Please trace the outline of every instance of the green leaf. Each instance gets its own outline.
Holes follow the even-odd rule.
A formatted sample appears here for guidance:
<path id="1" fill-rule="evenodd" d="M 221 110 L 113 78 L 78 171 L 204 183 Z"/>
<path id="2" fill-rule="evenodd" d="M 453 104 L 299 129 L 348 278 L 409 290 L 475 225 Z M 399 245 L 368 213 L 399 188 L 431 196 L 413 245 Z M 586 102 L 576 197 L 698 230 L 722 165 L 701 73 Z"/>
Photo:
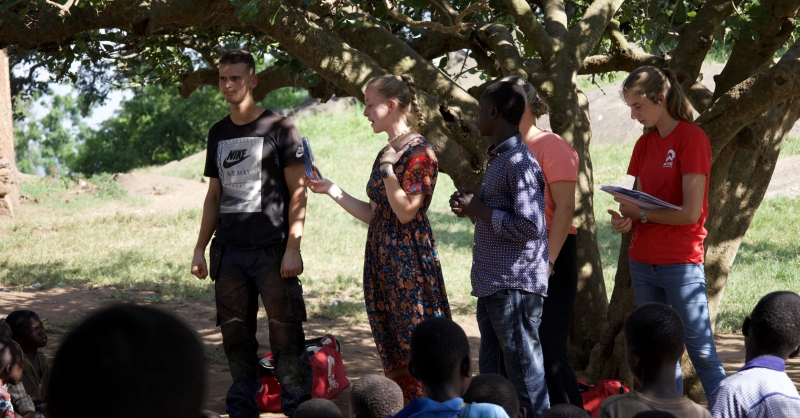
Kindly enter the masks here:
<path id="1" fill-rule="evenodd" d="M 28 7 L 24 7 L 19 13 L 19 19 L 20 21 L 24 20 L 27 15 L 29 11 L 29 9 Z"/>
<path id="2" fill-rule="evenodd" d="M 677 0 L 671 17 L 671 21 L 675 23 L 684 23 L 686 20 L 686 14 L 687 16 L 685 5 L 683 0 Z"/>
<path id="3" fill-rule="evenodd" d="M 273 25 L 275 24 L 276 18 L 281 8 L 281 5 L 278 5 L 275 9 L 270 18 L 270 24 Z"/>
<path id="4" fill-rule="evenodd" d="M 694 18 L 696 16 L 697 12 L 695 11 L 691 11 L 686 14 L 686 16 L 690 18 Z"/>
<path id="5" fill-rule="evenodd" d="M 764 25 L 769 24 L 773 19 L 773 17 L 762 3 L 753 3 L 744 14 L 748 18 L 754 23 L 758 25 Z"/>
<path id="6" fill-rule="evenodd" d="M 0 11 L 4 12 L 8 10 L 20 2 L 22 0 L 12 0 L 4 2 L 1 6 L 0 4 Z"/>

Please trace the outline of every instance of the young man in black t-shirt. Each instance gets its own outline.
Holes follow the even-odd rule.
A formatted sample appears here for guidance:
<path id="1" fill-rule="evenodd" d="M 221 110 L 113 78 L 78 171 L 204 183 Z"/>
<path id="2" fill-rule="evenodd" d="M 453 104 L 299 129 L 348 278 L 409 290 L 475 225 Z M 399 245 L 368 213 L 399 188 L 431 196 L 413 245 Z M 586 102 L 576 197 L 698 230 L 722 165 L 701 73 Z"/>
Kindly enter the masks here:
<path id="1" fill-rule="evenodd" d="M 251 94 L 258 81 L 253 57 L 247 51 L 233 50 L 222 54 L 219 63 L 219 83 L 221 92 L 231 108 L 231 114 L 214 125 L 209 132 L 204 175 L 210 178 L 198 240 L 194 251 L 191 272 L 201 280 L 210 274 L 215 283 L 217 325 L 221 327 L 224 348 L 234 382 L 226 397 L 226 410 L 231 418 L 259 417 L 255 396 L 259 387 L 256 331 L 257 327 L 258 295 L 262 298 L 269 321 L 269 340 L 276 364 L 276 375 L 282 386 L 281 402 L 285 414 L 291 416 L 300 403 L 311 397 L 311 376 L 310 363 L 304 345 L 302 322 L 307 319 L 301 284 L 297 277 L 303 270 L 300 247 L 307 201 L 304 174 L 303 150 L 299 133 L 290 120 L 257 106 Z M 204 253 L 212 234 L 209 273 Z"/>

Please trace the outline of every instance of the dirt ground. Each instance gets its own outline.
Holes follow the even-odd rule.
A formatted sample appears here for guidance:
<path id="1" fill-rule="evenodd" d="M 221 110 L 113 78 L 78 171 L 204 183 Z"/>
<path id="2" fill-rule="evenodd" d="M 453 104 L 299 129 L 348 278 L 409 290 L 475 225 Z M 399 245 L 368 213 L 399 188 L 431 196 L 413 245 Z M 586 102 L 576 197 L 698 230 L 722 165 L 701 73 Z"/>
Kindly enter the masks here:
<path id="1" fill-rule="evenodd" d="M 16 309 L 33 309 L 43 318 L 48 329 L 61 331 L 49 334 L 49 342 L 44 351 L 51 361 L 66 334 L 63 327 L 79 322 L 101 307 L 119 301 L 111 297 L 113 289 L 101 288 L 61 287 L 38 292 L 32 290 L 0 292 L 0 316 L 4 316 Z M 305 326 L 306 336 L 311 337 L 332 333 L 341 340 L 343 360 L 348 377 L 354 379 L 366 374 L 381 374 L 381 364 L 367 323 L 347 326 L 344 320 L 311 319 Z M 153 304 L 154 307 L 168 311 L 180 318 L 196 331 L 208 349 L 218 353 L 221 335 L 214 322 L 214 301 L 196 301 L 176 304 Z M 207 365 L 207 408 L 223 414 L 225 407 L 224 398 L 231 381 L 227 365 L 209 361 Z M 744 354 L 743 339 L 741 335 L 717 335 L 715 339 L 719 353 L 727 373 L 731 374 L 743 365 Z M 472 350 L 473 368 L 477 370 L 477 352 L 480 340 L 476 320 L 471 316 L 458 316 L 453 319 L 463 327 L 468 336 Z M 787 363 L 787 373 L 800 388 L 800 358 Z M 259 353 L 269 351 L 267 326 L 261 326 L 257 336 L 260 342 Z M 334 401 L 346 415 L 349 389 L 341 391 Z M 141 304 L 151 304 L 141 300 L 146 293 L 139 295 L 131 292 L 129 299 Z M 284 415 L 265 413 L 261 417 L 279 417 Z"/>

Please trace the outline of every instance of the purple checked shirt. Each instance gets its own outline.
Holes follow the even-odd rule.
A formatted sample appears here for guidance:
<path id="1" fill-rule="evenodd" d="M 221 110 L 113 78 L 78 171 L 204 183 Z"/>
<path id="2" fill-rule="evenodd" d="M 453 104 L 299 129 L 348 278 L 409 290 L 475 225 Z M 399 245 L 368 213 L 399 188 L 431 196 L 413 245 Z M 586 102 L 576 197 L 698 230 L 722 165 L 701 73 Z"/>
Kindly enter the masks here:
<path id="1" fill-rule="evenodd" d="M 478 219 L 475 226 L 471 279 L 473 296 L 486 297 L 504 289 L 517 289 L 547 296 L 549 266 L 548 262 L 547 233 L 545 219 L 545 180 L 539 164 L 526 146 L 520 142 L 521 135 L 517 134 L 496 147 L 490 148 L 488 161 L 480 195 L 483 202 L 493 210 L 491 223 Z"/>

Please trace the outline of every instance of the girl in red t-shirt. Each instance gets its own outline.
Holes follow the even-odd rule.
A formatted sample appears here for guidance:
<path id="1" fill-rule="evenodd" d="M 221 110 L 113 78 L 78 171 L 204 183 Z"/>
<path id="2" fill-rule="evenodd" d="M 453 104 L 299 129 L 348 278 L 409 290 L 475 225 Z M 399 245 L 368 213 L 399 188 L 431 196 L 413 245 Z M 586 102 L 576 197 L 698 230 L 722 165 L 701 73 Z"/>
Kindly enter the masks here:
<path id="1" fill-rule="evenodd" d="M 704 268 L 704 254 L 703 241 L 707 233 L 704 226 L 708 210 L 707 200 L 711 159 L 710 141 L 703 131 L 694 124 L 690 106 L 672 70 L 646 66 L 633 71 L 623 83 L 622 97 L 631 109 L 631 117 L 643 124 L 645 132 L 636 143 L 627 173 L 635 177 L 637 189 L 677 206 L 681 206 L 681 210 L 662 209 L 646 210 L 631 202 L 615 198 L 620 204 L 620 214 L 610 210 L 612 225 L 617 232 L 624 233 L 633 229 L 629 251 L 629 260 L 636 303 L 659 302 L 668 304 L 679 312 L 684 324 L 686 348 L 707 395 L 711 394 L 726 375 L 717 354 L 709 317 Z M 682 394 L 683 385 L 679 364 L 676 371 L 678 388 Z"/>

